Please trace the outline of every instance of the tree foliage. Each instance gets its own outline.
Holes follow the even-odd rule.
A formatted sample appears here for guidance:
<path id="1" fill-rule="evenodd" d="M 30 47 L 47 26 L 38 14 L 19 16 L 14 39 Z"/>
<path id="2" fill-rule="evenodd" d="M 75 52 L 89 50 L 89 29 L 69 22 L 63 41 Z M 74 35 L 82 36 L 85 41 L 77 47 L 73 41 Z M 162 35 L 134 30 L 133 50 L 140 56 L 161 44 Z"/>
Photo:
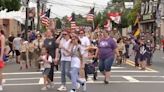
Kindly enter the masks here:
<path id="1" fill-rule="evenodd" d="M 129 12 L 127 16 L 128 16 L 128 20 L 129 24 L 133 24 L 134 23 L 139 12 L 140 11 L 141 3 L 142 0 L 137 0 L 136 4 L 135 4 L 133 9 Z"/>
<path id="2" fill-rule="evenodd" d="M 0 0 L 0 10 L 7 9 L 7 11 L 18 11 L 20 9 L 21 5 L 21 0 Z"/>

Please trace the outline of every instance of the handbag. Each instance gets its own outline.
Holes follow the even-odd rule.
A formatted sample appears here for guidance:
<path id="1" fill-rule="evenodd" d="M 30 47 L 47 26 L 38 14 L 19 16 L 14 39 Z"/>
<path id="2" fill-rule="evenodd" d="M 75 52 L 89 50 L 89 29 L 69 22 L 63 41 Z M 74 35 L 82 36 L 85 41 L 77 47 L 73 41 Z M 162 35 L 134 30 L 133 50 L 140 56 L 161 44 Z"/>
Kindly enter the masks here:
<path id="1" fill-rule="evenodd" d="M 4 61 L 2 60 L 0 60 L 0 68 L 4 68 L 5 64 L 4 66 Z"/>

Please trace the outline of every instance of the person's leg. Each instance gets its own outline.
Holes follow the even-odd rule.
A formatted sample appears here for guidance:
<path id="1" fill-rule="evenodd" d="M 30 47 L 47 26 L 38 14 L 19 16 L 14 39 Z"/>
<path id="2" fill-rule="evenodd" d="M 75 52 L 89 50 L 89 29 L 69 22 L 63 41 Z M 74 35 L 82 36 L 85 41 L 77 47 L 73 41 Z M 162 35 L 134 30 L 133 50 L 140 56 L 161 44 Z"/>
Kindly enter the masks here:
<path id="1" fill-rule="evenodd" d="M 0 72 L 0 91 L 4 90 L 3 89 L 2 85 L 3 75 L 2 73 L 3 69 L 1 67 Z"/>
<path id="2" fill-rule="evenodd" d="M 87 81 L 88 77 L 87 73 L 88 65 L 89 64 L 85 64 L 84 68 L 85 78 Z"/>
<path id="3" fill-rule="evenodd" d="M 104 61 L 105 60 L 101 59 L 99 61 L 99 68 L 100 72 L 104 75 L 105 78 L 105 70 L 104 72 L 105 68 Z"/>
<path id="4" fill-rule="evenodd" d="M 70 75 L 71 65 L 71 61 L 67 61 L 65 67 L 65 72 L 68 78 L 71 79 L 71 73 Z"/>
<path id="5" fill-rule="evenodd" d="M 139 60 L 139 54 L 136 54 L 135 57 L 135 67 L 139 67 L 138 58 Z"/>
<path id="6" fill-rule="evenodd" d="M 66 86 L 65 85 L 66 81 L 66 76 L 65 78 L 66 72 L 65 71 L 66 61 L 61 61 L 61 79 L 62 85 Z"/>
<path id="7" fill-rule="evenodd" d="M 104 62 L 105 68 L 105 81 L 104 79 L 105 84 L 108 84 L 108 82 L 111 76 L 111 71 L 110 73 L 112 65 L 114 60 L 114 58 L 107 58 L 107 60 L 106 58 Z"/>
<path id="8" fill-rule="evenodd" d="M 51 63 L 51 67 L 48 77 L 51 81 L 52 82 L 53 82 L 54 70 L 54 63 Z"/>
<path id="9" fill-rule="evenodd" d="M 79 69 L 75 68 L 72 67 L 70 72 L 71 76 L 72 88 L 72 90 L 76 90 L 77 88 L 77 84 L 78 74 L 78 70 Z"/>

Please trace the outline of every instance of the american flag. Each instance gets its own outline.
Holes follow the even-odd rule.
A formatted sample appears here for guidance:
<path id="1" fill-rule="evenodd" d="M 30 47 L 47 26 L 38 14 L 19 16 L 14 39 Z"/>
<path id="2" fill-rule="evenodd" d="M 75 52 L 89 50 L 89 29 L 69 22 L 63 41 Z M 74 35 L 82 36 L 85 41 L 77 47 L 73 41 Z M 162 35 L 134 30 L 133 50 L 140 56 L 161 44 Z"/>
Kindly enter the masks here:
<path id="1" fill-rule="evenodd" d="M 48 27 L 50 23 L 50 18 L 49 20 L 50 15 L 50 11 L 52 10 L 48 9 L 45 13 L 44 12 L 42 16 L 41 14 L 41 20 L 40 18 L 42 25 L 43 25 L 47 27 Z"/>
<path id="2" fill-rule="evenodd" d="M 121 22 L 121 14 L 118 12 L 110 12 L 109 11 L 108 16 L 110 19 L 111 20 L 118 24 Z"/>
<path id="3" fill-rule="evenodd" d="M 72 20 L 72 16 L 68 17 L 70 16 L 67 16 L 67 20 L 70 22 Z"/>
<path id="4" fill-rule="evenodd" d="M 71 29 L 76 29 L 77 27 L 75 19 L 75 14 L 73 12 L 72 14 L 71 18 L 72 16 L 71 25 Z"/>
<path id="5" fill-rule="evenodd" d="M 94 19 L 94 7 L 92 8 L 91 9 L 88 14 L 87 17 L 87 21 L 93 21 Z"/>
<path id="6" fill-rule="evenodd" d="M 112 27 L 110 20 L 106 20 L 104 24 L 104 29 L 108 31 L 109 31 L 113 28 Z"/>

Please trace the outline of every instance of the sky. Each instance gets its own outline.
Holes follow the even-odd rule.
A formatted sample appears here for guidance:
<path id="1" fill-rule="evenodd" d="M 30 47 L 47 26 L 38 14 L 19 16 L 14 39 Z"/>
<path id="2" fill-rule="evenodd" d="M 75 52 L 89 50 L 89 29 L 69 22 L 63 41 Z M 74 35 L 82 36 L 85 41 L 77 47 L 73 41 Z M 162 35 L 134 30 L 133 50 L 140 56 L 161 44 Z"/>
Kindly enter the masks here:
<path id="1" fill-rule="evenodd" d="M 95 4 L 95 10 L 96 12 L 101 11 L 107 6 L 107 2 L 112 1 L 110 0 L 47 0 L 47 5 L 46 3 L 47 8 L 51 8 L 51 13 L 50 17 L 52 18 L 56 17 L 60 17 L 60 18 L 67 15 L 68 16 L 70 16 L 72 12 L 75 12 L 77 14 L 82 14 L 84 16 L 89 12 L 90 8 L 94 6 Z M 31 5 L 33 4 L 31 3 L 30 3 Z"/>

